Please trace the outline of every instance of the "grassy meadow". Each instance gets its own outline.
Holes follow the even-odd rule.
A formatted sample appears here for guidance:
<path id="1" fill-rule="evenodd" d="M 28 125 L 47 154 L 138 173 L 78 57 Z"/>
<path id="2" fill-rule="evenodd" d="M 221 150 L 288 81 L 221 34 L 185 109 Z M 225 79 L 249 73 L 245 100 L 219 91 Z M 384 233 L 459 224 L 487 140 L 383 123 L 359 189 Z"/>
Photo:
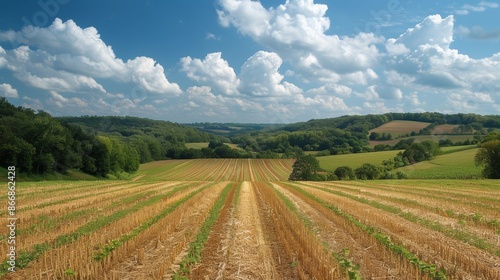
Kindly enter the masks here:
<path id="1" fill-rule="evenodd" d="M 474 158 L 478 150 L 478 148 L 450 153 L 438 156 L 431 160 L 417 163 L 413 165 L 407 166 L 397 169 L 397 171 L 401 171 L 407 174 L 409 178 L 420 179 L 448 178 L 451 179 L 472 179 L 481 177 L 482 167 L 475 165 Z"/>
<path id="2" fill-rule="evenodd" d="M 468 179 L 481 177 L 481 173 L 482 167 L 474 165 L 474 157 L 478 150 L 474 144 L 467 146 L 462 146 L 442 147 L 443 154 L 438 156 L 431 160 L 422 162 L 396 169 L 393 172 L 401 171 L 413 179 L 436 179 L 440 178 L 447 179 Z M 365 153 L 328 156 L 318 158 L 321 168 L 327 171 L 332 171 L 341 166 L 348 166 L 354 169 L 365 163 L 370 163 L 378 166 L 385 160 L 391 159 L 398 154 L 402 150 L 388 151 Z"/>
<path id="3" fill-rule="evenodd" d="M 341 166 L 348 166 L 354 169 L 361 166 L 364 163 L 370 163 L 376 165 L 381 164 L 383 160 L 391 159 L 403 150 L 395 150 L 393 151 L 387 151 L 364 153 L 348 154 L 319 157 L 317 158 L 320 163 L 321 168 L 327 171 L 333 171 L 337 168 Z"/>

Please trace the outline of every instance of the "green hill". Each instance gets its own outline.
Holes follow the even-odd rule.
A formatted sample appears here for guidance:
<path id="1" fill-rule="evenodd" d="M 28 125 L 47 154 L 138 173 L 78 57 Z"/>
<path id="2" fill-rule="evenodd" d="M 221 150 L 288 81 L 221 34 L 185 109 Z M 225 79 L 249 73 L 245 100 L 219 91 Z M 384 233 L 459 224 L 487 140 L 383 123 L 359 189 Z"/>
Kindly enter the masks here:
<path id="1" fill-rule="evenodd" d="M 167 121 L 154 120 L 143 118 L 133 117 L 127 116 L 123 117 L 117 116 L 83 116 L 81 117 L 58 117 L 60 121 L 68 123 L 78 124 L 95 133 L 119 133 L 121 136 L 128 137 L 135 135 L 147 135 L 167 141 L 171 143 L 209 142 L 220 138 L 209 133 L 200 131 L 194 128 Z"/>
<path id="2" fill-rule="evenodd" d="M 416 179 L 468 179 L 481 177 L 482 168 L 475 165 L 474 158 L 478 150 L 477 148 L 472 149 L 449 153 L 435 157 L 435 158 L 429 161 L 420 162 L 415 164 L 396 169 L 395 171 L 401 171 L 408 175 L 409 178 Z"/>

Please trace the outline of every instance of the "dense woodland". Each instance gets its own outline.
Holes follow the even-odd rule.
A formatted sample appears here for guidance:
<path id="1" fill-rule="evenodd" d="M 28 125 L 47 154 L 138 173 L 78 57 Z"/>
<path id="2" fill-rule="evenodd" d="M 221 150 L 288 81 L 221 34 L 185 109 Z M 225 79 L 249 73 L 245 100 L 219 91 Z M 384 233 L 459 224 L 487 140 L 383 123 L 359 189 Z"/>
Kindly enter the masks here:
<path id="1" fill-rule="evenodd" d="M 212 141 L 218 137 L 197 130 L 174 123 L 131 117 L 98 117 L 94 116 L 55 118 L 42 111 L 36 112 L 31 109 L 13 106 L 4 98 L 0 98 L 0 166 L 4 167 L 14 165 L 20 172 L 34 174 L 44 174 L 58 172 L 63 173 L 70 169 L 77 169 L 89 174 L 102 177 L 112 174 L 119 176 L 121 172 L 135 172 L 141 163 L 168 158 L 168 154 L 178 150 L 185 150 L 184 142 Z"/>
<path id="2" fill-rule="evenodd" d="M 370 130 L 393 120 L 404 120 L 428 122 L 429 126 L 408 136 L 430 134 L 435 126 L 442 124 L 459 124 L 453 133 L 474 135 L 474 143 L 479 143 L 484 135 L 496 128 L 500 128 L 500 116 L 484 116 L 472 114 L 460 114 L 448 115 L 437 113 L 390 113 L 381 115 L 347 116 L 282 125 L 230 124 L 219 124 L 199 123 L 188 126 L 166 121 L 160 121 L 134 117 L 106 117 L 92 116 L 55 118 L 44 112 L 12 105 L 4 98 L 0 98 L 0 167 L 15 165 L 22 173 L 41 174 L 59 172 L 63 173 L 69 169 L 75 169 L 100 177 L 106 177 L 108 173 L 118 175 L 122 172 L 133 172 L 138 169 L 139 164 L 162 159 L 219 158 L 297 158 L 302 156 L 304 151 L 317 151 L 322 155 L 367 152 L 375 150 L 419 148 L 430 143 L 414 143 L 416 139 L 410 138 L 401 139 L 396 145 L 384 145 L 373 148 L 369 147 L 369 140 L 388 140 L 394 136 L 388 134 L 373 135 Z M 402 155 L 392 160 L 395 167 L 419 161 L 420 153 Z M 208 147 L 200 149 L 186 148 L 185 143 L 209 142 Z M 202 131 L 196 128 L 220 131 L 218 135 Z M 232 149 L 224 143 L 237 143 L 240 149 Z M 456 144 L 443 139 L 441 146 Z"/>

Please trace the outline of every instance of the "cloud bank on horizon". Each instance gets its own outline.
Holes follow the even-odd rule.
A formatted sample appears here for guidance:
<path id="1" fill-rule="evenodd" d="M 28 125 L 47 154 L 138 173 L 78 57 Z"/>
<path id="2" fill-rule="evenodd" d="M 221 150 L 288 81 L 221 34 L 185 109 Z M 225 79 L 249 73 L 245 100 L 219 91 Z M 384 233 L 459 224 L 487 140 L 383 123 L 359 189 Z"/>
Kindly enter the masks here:
<path id="1" fill-rule="evenodd" d="M 182 122 L 210 121 L 217 122 L 290 122 L 344 115 L 410 111 L 468 112 L 495 114 L 500 113 L 500 52 L 481 58 L 473 58 L 452 47 L 456 35 L 482 37 L 486 39 L 495 37 L 495 32 L 488 33 L 479 27 L 469 28 L 455 25 L 455 15 L 442 16 L 434 13 L 408 28 L 400 36 L 386 38 L 375 32 L 358 32 L 351 36 L 337 35 L 332 32 L 330 19 L 326 15 L 329 6 L 309 0 L 290 0 L 275 7 L 265 7 L 260 1 L 240 0 L 219 0 L 216 9 L 218 25 L 254 42 L 260 48 L 241 65 L 231 65 L 222 52 L 211 52 L 202 57 L 180 56 L 177 65 L 165 66 L 186 78 L 183 85 L 167 76 L 165 68 L 155 58 L 143 56 L 126 59 L 118 57 L 111 46 L 104 41 L 95 27 L 80 27 L 76 21 L 56 19 L 46 27 L 26 26 L 20 30 L 0 30 L 0 71 L 6 73 L 0 83 L 0 94 L 15 103 L 35 109 L 42 109 L 56 115 L 131 115 Z M 456 16 L 498 8 L 498 3 L 481 1 L 476 5 L 465 5 L 455 9 Z M 212 39 L 225 40 L 210 33 Z M 21 83 L 23 90 L 16 88 Z"/>

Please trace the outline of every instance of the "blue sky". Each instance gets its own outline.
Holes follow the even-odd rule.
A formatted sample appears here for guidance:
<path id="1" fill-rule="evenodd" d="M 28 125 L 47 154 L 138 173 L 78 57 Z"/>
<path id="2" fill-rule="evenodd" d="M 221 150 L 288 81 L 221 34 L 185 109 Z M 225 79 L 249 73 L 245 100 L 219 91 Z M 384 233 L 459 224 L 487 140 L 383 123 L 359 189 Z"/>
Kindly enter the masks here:
<path id="1" fill-rule="evenodd" d="M 185 0 L 113 1 L 53 0 L 27 1 L 7 0 L 2 2 L 0 12 L 0 94 L 15 104 L 46 111 L 56 116 L 79 115 L 129 115 L 181 122 L 244 122 L 285 123 L 344 115 L 395 112 L 423 112 L 499 114 L 500 110 L 500 4 L 496 1 L 419 1 L 409 0 L 365 1 L 319 1 L 307 0 L 271 1 L 229 0 L 203 1 Z"/>

